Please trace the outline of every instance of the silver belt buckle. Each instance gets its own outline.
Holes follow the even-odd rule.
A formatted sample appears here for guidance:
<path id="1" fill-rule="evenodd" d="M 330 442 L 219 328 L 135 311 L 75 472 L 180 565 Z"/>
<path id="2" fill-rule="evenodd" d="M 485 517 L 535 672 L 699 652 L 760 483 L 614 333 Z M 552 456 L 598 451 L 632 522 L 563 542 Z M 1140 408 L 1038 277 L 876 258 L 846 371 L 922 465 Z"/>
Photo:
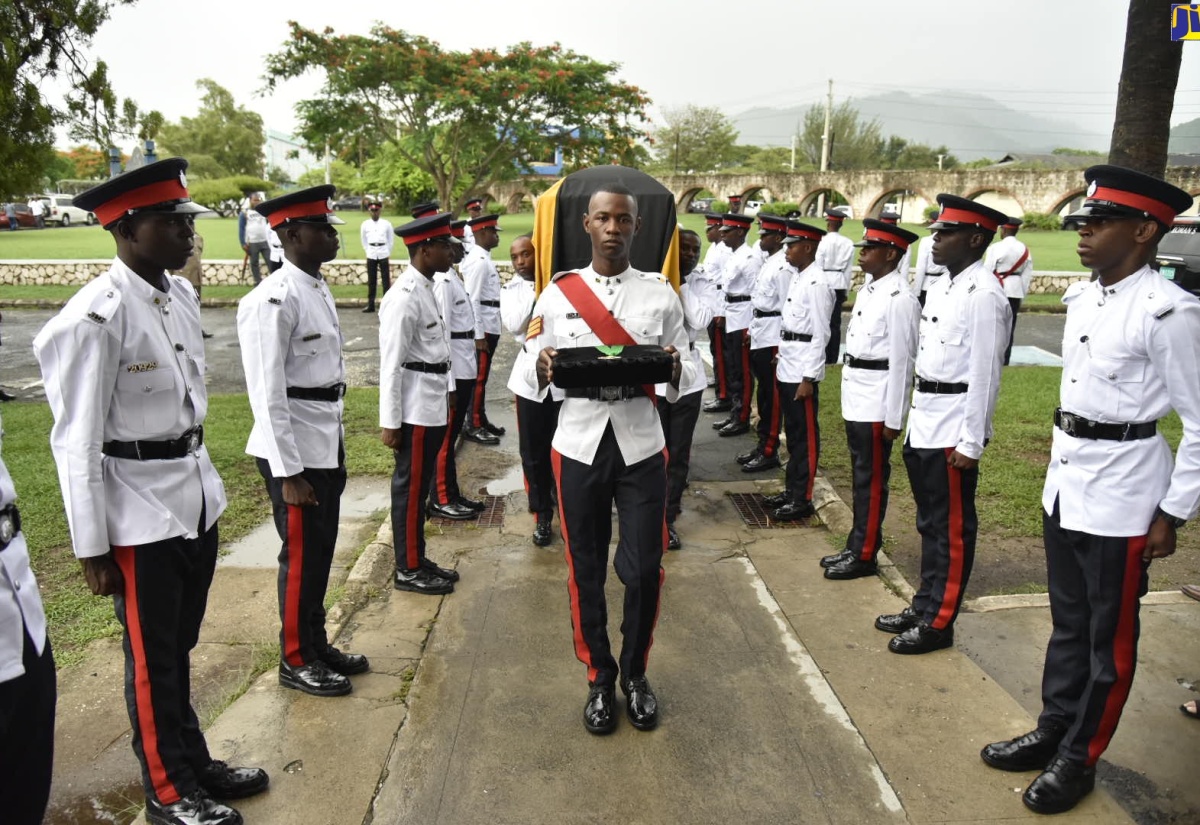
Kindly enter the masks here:
<path id="1" fill-rule="evenodd" d="M 617 386 L 605 386 L 601 388 L 600 396 L 602 400 L 610 403 L 621 400 L 621 388 Z"/>
<path id="2" fill-rule="evenodd" d="M 1060 414 L 1060 422 L 1059 426 L 1062 431 L 1068 435 L 1074 436 L 1076 431 L 1076 415 L 1065 411 Z"/>
<path id="3" fill-rule="evenodd" d="M 200 446 L 200 434 L 198 431 L 194 431 L 189 435 L 188 446 L 188 453 L 197 454 Z"/>
<path id="4" fill-rule="evenodd" d="M 14 520 L 8 513 L 4 513 L 0 518 L 0 544 L 6 545 L 12 541 L 16 533 Z"/>

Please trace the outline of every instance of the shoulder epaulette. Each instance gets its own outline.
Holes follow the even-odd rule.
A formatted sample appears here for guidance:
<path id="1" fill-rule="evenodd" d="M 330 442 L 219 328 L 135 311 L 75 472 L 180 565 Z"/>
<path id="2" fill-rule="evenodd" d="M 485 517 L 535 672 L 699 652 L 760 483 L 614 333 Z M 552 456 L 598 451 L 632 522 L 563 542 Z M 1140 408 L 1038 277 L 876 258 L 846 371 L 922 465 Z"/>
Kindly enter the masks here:
<path id="1" fill-rule="evenodd" d="M 123 293 L 115 286 L 110 284 L 105 288 L 98 289 L 92 299 L 85 314 L 86 318 L 95 323 L 102 324 L 108 322 L 119 307 L 123 298 Z"/>
<path id="2" fill-rule="evenodd" d="M 1065 304 L 1077 297 L 1089 286 L 1090 281 L 1083 280 L 1079 280 L 1069 286 L 1063 294 L 1061 301 Z"/>
<path id="3" fill-rule="evenodd" d="M 665 276 L 660 273 L 652 272 L 639 272 L 639 277 L 643 279 L 665 284 L 668 282 Z"/>
<path id="4" fill-rule="evenodd" d="M 1175 308 L 1175 302 L 1166 288 L 1156 288 L 1145 294 L 1143 299 L 1148 313 L 1157 319 L 1161 319 L 1171 314 Z"/>
<path id="5" fill-rule="evenodd" d="M 555 273 L 551 278 L 551 282 L 557 281 L 560 278 L 566 275 L 573 274 L 578 274 L 578 272 L 574 270 L 568 270 Z"/>
<path id="6" fill-rule="evenodd" d="M 290 282 L 288 278 L 284 277 L 280 277 L 268 285 L 268 291 L 267 302 L 274 305 L 281 305 L 286 297 Z"/>

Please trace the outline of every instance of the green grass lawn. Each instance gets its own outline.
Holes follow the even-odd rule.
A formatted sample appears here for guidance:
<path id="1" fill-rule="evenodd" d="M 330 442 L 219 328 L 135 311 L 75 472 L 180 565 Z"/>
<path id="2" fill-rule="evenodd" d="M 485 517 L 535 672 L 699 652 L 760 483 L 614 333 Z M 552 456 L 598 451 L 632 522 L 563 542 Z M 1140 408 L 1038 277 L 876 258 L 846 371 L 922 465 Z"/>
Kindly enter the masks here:
<path id="1" fill-rule="evenodd" d="M 91 596 L 69 546 L 70 542 L 55 465 L 49 449 L 48 436 L 53 421 L 47 404 L 16 403 L 4 405 L 4 459 L 16 485 L 23 526 L 45 603 L 56 659 L 61 667 L 78 660 L 87 642 L 120 632 L 109 600 Z M 246 394 L 212 395 L 205 428 L 210 455 L 225 483 L 229 505 L 219 523 L 222 544 L 239 539 L 270 517 L 269 502 L 253 459 L 243 452 L 252 421 Z M 351 475 L 388 475 L 394 469 L 392 454 L 378 440 L 378 389 L 361 387 L 347 394 L 345 419 L 347 466 Z"/>

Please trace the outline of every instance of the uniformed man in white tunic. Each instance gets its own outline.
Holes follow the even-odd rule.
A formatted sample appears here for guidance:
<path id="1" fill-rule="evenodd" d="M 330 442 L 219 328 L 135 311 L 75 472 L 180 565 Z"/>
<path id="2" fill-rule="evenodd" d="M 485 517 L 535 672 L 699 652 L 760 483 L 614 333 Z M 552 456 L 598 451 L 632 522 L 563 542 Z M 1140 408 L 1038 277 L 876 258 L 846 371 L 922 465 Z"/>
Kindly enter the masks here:
<path id="1" fill-rule="evenodd" d="M 852 468 L 853 527 L 842 552 L 822 558 L 825 578 L 841 580 L 873 575 L 877 572 L 876 556 L 883 542 L 883 523 L 888 503 L 892 445 L 902 431 L 908 408 L 917 342 L 920 308 L 903 272 L 902 261 L 918 235 L 893 224 L 864 218 L 865 230 L 858 261 L 866 279 L 858 293 L 847 329 L 841 388 L 841 405 Z"/>
<path id="2" fill-rule="evenodd" d="M 941 276 L 945 275 L 947 271 L 945 267 L 933 261 L 932 252 L 934 237 L 930 234 L 920 238 L 917 245 L 916 261 L 913 271 L 912 290 L 918 298 L 919 304 L 923 307 L 926 300 L 927 291 Z"/>
<path id="3" fill-rule="evenodd" d="M 474 245 L 474 234 L 469 224 L 470 221 L 482 216 L 484 205 L 484 199 L 480 197 L 471 197 L 463 204 L 467 214 L 467 218 L 463 222 L 464 225 L 462 242 L 464 247 L 464 253 L 470 250 Z"/>
<path id="4" fill-rule="evenodd" d="M 1005 351 L 1003 364 L 1007 366 L 1010 362 L 1016 323 L 1019 310 L 1031 282 L 1033 271 L 1033 263 L 1030 251 L 1026 245 L 1016 237 L 1023 222 L 1020 218 L 1010 217 L 1000 228 L 1001 240 L 990 246 L 984 260 L 984 267 L 995 274 L 1002 284 L 1012 312 L 1009 342 Z"/>
<path id="5" fill-rule="evenodd" d="M 915 368 L 916 380 L 903 455 L 917 507 L 917 526 L 922 538 L 921 584 L 910 606 L 899 614 L 880 615 L 874 624 L 880 630 L 899 634 L 888 643 L 892 653 L 922 654 L 953 645 L 953 630 L 973 565 L 978 525 L 975 503 L 980 458 L 992 432 L 992 420 L 999 391 L 1002 359 L 1010 324 L 1010 309 L 998 280 L 980 264 L 988 244 L 1006 215 L 963 197 L 940 194 L 937 199 L 941 207 L 934 229 L 933 261 L 947 266 L 948 274 L 928 289 L 921 320 Z"/>
<path id="6" fill-rule="evenodd" d="M 817 264 L 823 270 L 835 296 L 830 323 L 830 336 L 826 349 L 826 364 L 835 364 L 838 360 L 841 344 L 842 309 L 852 284 L 854 249 L 853 241 L 840 233 L 847 215 L 840 208 L 826 208 L 825 213 L 827 231 L 817 251 Z"/>
<path id="7" fill-rule="evenodd" d="M 158 825 L 239 825 L 243 820 L 237 811 L 214 800 L 252 795 L 266 789 L 269 777 L 260 769 L 234 768 L 211 758 L 190 698 L 189 656 L 198 639 L 218 550 L 217 520 L 226 507 L 225 489 L 203 442 L 207 397 L 198 299 L 187 281 L 166 271 L 183 267 L 192 249 L 192 215 L 207 210 L 191 201 L 186 190 L 186 160 L 173 157 L 114 177 L 74 198 L 77 205 L 93 213 L 115 240 L 118 253 L 109 270 L 80 289 L 33 340 L 54 421 L 50 436 L 74 550 L 93 594 L 113 597 L 116 616 L 124 629 L 125 694 L 132 730 L 132 746 L 142 768 L 147 820 Z"/>
<path id="8" fill-rule="evenodd" d="M 472 403 L 464 435 L 469 440 L 488 445 L 499 444 L 499 436 L 505 435 L 505 428 L 491 423 L 487 418 L 486 395 L 493 357 L 500 338 L 500 292 L 501 284 L 498 271 L 491 257 L 491 252 L 499 243 L 499 215 L 491 214 L 472 219 L 467 224 L 474 234 L 474 244 L 465 257 L 461 266 L 464 281 L 475 312 L 475 331 L 478 366 Z"/>
<path id="9" fill-rule="evenodd" d="M 433 293 L 433 276 L 452 267 L 451 214 L 443 213 L 411 221 L 395 230 L 408 249 L 410 264 L 380 304 L 380 407 L 381 441 L 394 452 L 395 466 L 392 483 L 391 514 L 395 560 L 394 588 L 433 596 L 452 592 L 459 572 L 436 565 L 427 555 L 424 529 L 426 509 L 437 456 L 447 425 L 449 404 L 454 403 L 456 390 L 451 362 L 449 336 Z"/>
<path id="10" fill-rule="evenodd" d="M 751 294 L 752 316 L 749 327 L 751 368 L 757 383 L 756 405 L 758 414 L 757 441 L 753 449 L 737 456 L 736 460 L 746 473 L 766 471 L 780 466 L 779 453 L 782 412 L 775 366 L 780 340 L 781 316 L 793 269 L 787 262 L 783 241 L 786 235 L 786 220 L 782 217 L 760 214 L 760 251 L 767 257 L 756 277 Z"/>
<path id="11" fill-rule="evenodd" d="M 705 237 L 709 244 L 701 264 L 705 277 L 714 283 L 712 315 L 708 330 L 709 346 L 714 372 L 714 398 L 702 405 L 702 411 L 712 413 L 729 412 L 731 408 L 728 389 L 727 366 L 725 362 L 724 345 L 725 306 L 721 284 L 724 264 L 730 251 L 721 238 L 722 217 L 720 213 L 706 212 L 705 217 L 706 224 Z"/>
<path id="12" fill-rule="evenodd" d="M 391 223 L 382 217 L 382 203 L 374 198 L 368 205 L 369 219 L 362 223 L 360 229 L 360 237 L 367 263 L 368 293 L 368 303 L 362 312 L 371 313 L 376 312 L 377 279 L 381 283 L 383 294 L 390 289 L 390 258 L 395 240 L 394 229 Z"/>
<path id="13" fill-rule="evenodd" d="M 316 696 L 341 696 L 353 690 L 348 676 L 366 672 L 370 665 L 365 655 L 345 653 L 330 644 L 326 631 L 324 602 L 337 540 L 341 498 L 346 482 L 343 419 L 346 374 L 342 352 L 343 338 L 334 300 L 319 268 L 337 256 L 339 240 L 335 225 L 344 223 L 329 206 L 335 187 L 327 185 L 300 190 L 259 204 L 256 208 L 280 237 L 285 250 L 285 264 L 239 302 L 237 317 L 238 336 L 254 424 L 246 446 L 264 480 L 281 544 L 277 585 L 281 627 L 279 684 Z"/>
<path id="14" fill-rule="evenodd" d="M 1047 649 L 1042 685 L 1042 710 L 1035 730 L 1018 738 L 985 746 L 981 756 L 990 766 L 1011 771 L 1042 771 L 1023 794 L 1024 805 L 1041 814 L 1067 812 L 1095 788 L 1095 765 L 1114 736 L 1137 666 L 1140 597 L 1146 593 L 1150 562 L 1176 552 L 1176 531 L 1200 510 L 1200 301 L 1150 269 L 1157 245 L 1178 214 L 1193 204 L 1191 195 L 1161 180 L 1129 169 L 1104 165 L 1086 170 L 1087 195 L 1081 210 L 1069 216 L 1078 223 L 1080 262 L 1096 276 L 1091 282 L 1074 284 L 1062 298 L 1068 309 L 1064 329 L 1060 408 L 1055 411 L 1051 455 L 1042 500 L 1052 632 Z M 1174 410 L 1182 421 L 1183 433 L 1174 458 L 1156 423 Z"/>
<path id="15" fill-rule="evenodd" d="M 726 422 L 713 424 L 721 437 L 730 437 L 749 432 L 754 385 L 754 376 L 751 368 L 748 330 L 752 319 L 751 294 L 757 276 L 765 257 L 753 246 L 746 243 L 746 235 L 753 223 L 753 218 L 730 212 L 722 217 L 722 241 L 730 251 L 724 262 L 720 284 L 724 300 L 724 353 L 727 372 L 727 384 L 731 405 L 730 414 Z"/>
<path id="16" fill-rule="evenodd" d="M 616 727 L 615 686 L 619 677 L 630 722 L 639 730 L 653 729 L 658 723 L 658 701 L 645 675 L 664 573 L 661 564 L 665 541 L 666 444 L 653 399 L 642 386 L 567 390 L 551 452 L 559 491 L 559 506 L 568 563 L 570 603 L 576 654 L 587 668 L 589 691 L 583 713 L 585 728 L 593 734 L 608 734 Z M 640 222 L 636 197 L 622 185 L 608 184 L 592 194 L 582 225 L 592 242 L 592 264 L 577 273 L 558 273 L 538 299 L 525 348 L 537 353 L 536 374 L 529 377 L 544 398 L 554 377 L 553 362 L 558 348 L 600 345 L 604 342 L 584 316 L 588 306 L 602 305 L 597 323 L 612 317 L 635 343 L 661 345 L 674 356 L 675 369 L 665 395 L 669 404 L 677 400 L 680 387 L 692 384 L 692 360 L 679 360 L 687 345 L 683 310 L 675 291 L 661 274 L 642 272 L 630 267 L 630 250 Z M 604 586 L 612 530 L 610 513 L 615 500 L 620 528 L 614 566 L 625 589 L 623 643 L 619 660 L 613 657 L 609 644 Z M 581 293 L 574 303 L 567 294 Z"/>
<path id="17" fill-rule="evenodd" d="M 455 389 L 455 404 L 450 406 L 446 431 L 437 455 L 428 508 L 430 515 L 453 520 L 467 520 L 475 518 L 485 509 L 485 503 L 463 496 L 458 482 L 457 463 L 457 444 L 473 395 L 477 370 L 473 309 L 462 278 L 457 269 L 465 254 L 463 242 L 467 221 L 452 221 L 450 226 L 453 243 L 451 251 L 453 265 L 448 270 L 435 274 L 433 281 L 433 292 L 448 334 L 451 357 L 451 368 Z"/>

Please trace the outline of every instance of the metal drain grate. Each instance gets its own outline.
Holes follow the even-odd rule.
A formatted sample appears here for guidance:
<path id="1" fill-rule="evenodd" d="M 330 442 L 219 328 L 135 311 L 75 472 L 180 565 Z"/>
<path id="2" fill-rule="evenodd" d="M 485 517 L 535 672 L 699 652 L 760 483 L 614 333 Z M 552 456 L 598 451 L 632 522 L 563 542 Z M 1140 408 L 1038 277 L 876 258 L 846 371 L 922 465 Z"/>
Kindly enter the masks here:
<path id="1" fill-rule="evenodd" d="M 742 520 L 752 529 L 791 528 L 801 528 L 814 526 L 819 523 L 819 519 L 815 517 L 803 520 L 786 522 L 775 521 L 770 518 L 768 509 L 765 505 L 761 494 L 727 493 Z"/>
<path id="2" fill-rule="evenodd" d="M 503 527 L 505 512 L 505 497 L 486 495 L 481 499 L 485 503 L 485 508 L 476 519 L 460 520 L 454 520 L 437 517 L 428 517 L 428 523 L 443 528 L 469 527 L 484 528 Z"/>

